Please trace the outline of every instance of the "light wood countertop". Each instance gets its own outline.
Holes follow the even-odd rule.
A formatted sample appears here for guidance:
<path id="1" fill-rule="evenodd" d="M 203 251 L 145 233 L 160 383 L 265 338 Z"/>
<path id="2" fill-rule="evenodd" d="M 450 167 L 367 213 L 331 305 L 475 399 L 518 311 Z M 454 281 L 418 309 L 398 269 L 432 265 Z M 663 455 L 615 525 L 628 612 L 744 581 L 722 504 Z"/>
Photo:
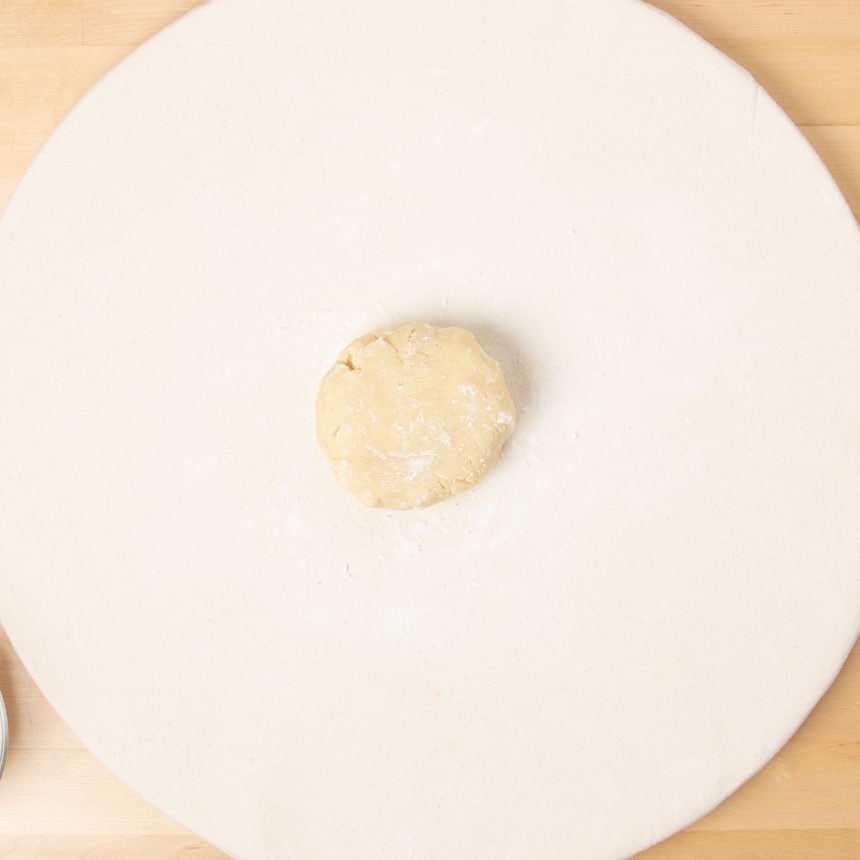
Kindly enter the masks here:
<path id="1" fill-rule="evenodd" d="M 123 787 L 80 745 L 36 688 L 0 630 L 0 687 L 6 699 L 12 731 L 7 770 L 0 784 L 0 857 L 10 860 L 87 860 L 176 858 L 214 860 L 225 856 L 181 829 Z M 793 739 L 767 767 L 713 813 L 666 842 L 639 856 L 638 860 L 852 860 L 860 859 L 860 649 L 857 645 L 836 683 Z M 752 72 L 801 128 L 836 178 L 856 217 L 860 217 L 860 0 L 657 0 L 654 4 L 673 14 Z M 144 39 L 196 4 L 195 0 L 1 0 L 0 5 L 0 208 L 46 137 L 89 85 Z"/>

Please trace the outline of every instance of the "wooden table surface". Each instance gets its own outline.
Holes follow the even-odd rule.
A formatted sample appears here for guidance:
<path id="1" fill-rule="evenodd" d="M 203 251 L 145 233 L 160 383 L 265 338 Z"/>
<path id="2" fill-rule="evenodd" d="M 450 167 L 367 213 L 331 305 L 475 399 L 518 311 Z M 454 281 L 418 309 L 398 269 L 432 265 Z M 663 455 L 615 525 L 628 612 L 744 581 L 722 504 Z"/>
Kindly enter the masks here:
<path id="1" fill-rule="evenodd" d="M 159 814 L 113 778 L 78 742 L 37 690 L 0 630 L 0 688 L 7 700 L 12 739 L 6 772 L 0 784 L 0 857 L 9 860 L 109 860 L 160 860 L 164 858 L 211 860 L 225 856 Z M 637 860 L 858 860 L 860 856 L 860 649 L 858 645 L 832 688 L 785 750 L 716 811 L 668 841 L 638 856 Z M 857 217 L 860 213 L 860 0 L 658 0 L 654 4 L 670 12 L 750 70 L 796 122 L 831 170 Z M 196 4 L 196 0 L 0 0 L 0 208 L 46 137 L 89 85 L 144 39 Z"/>

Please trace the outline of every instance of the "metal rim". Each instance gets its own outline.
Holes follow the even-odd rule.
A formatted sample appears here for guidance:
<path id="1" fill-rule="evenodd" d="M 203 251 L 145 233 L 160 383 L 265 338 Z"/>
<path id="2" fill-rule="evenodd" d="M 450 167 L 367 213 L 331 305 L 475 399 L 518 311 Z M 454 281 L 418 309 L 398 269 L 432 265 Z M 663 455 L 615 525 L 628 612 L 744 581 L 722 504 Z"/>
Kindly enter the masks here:
<path id="1" fill-rule="evenodd" d="M 8 742 L 8 720 L 2 693 L 0 693 L 0 778 L 2 776 L 5 765 Z"/>

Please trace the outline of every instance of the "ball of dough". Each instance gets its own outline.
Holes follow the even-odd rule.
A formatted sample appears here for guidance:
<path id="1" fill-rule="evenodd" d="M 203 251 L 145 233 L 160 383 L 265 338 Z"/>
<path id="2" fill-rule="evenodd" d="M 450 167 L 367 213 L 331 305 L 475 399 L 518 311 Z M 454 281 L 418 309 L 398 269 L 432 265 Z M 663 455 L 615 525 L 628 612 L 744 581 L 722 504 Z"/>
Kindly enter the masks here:
<path id="1" fill-rule="evenodd" d="M 427 324 L 411 324 L 370 334 L 353 342 L 341 355 L 322 381 L 317 403 L 317 436 L 339 482 L 368 506 L 402 510 L 430 506 L 478 484 L 497 460 L 503 445 L 513 432 L 516 412 L 500 366 L 486 354 L 470 331 L 455 327 L 438 328 Z"/>

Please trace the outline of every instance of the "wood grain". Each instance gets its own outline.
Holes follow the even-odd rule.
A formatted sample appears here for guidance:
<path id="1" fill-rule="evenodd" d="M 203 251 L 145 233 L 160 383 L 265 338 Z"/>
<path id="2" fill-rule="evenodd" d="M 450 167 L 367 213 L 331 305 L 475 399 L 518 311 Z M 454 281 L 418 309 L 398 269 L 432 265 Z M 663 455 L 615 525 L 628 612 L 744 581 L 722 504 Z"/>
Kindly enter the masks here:
<path id="1" fill-rule="evenodd" d="M 0 630 L 0 688 L 7 699 L 12 737 L 6 773 L 0 783 L 0 858 L 11 860 L 169 860 L 214 860 L 226 857 L 159 814 L 116 780 L 78 743 L 36 688 Z M 682 833 L 638 856 L 637 860 L 857 860 L 860 856 L 860 645 L 827 695 L 785 749 L 762 771 L 717 809 Z M 751 71 L 797 123 L 832 172 L 856 215 L 860 218 L 860 1 L 851 0 L 659 0 L 653 4 L 671 13 Z M 16 183 L 48 135 L 88 86 L 137 45 L 199 0 L 0 0 L 0 206 L 4 205 Z"/>

